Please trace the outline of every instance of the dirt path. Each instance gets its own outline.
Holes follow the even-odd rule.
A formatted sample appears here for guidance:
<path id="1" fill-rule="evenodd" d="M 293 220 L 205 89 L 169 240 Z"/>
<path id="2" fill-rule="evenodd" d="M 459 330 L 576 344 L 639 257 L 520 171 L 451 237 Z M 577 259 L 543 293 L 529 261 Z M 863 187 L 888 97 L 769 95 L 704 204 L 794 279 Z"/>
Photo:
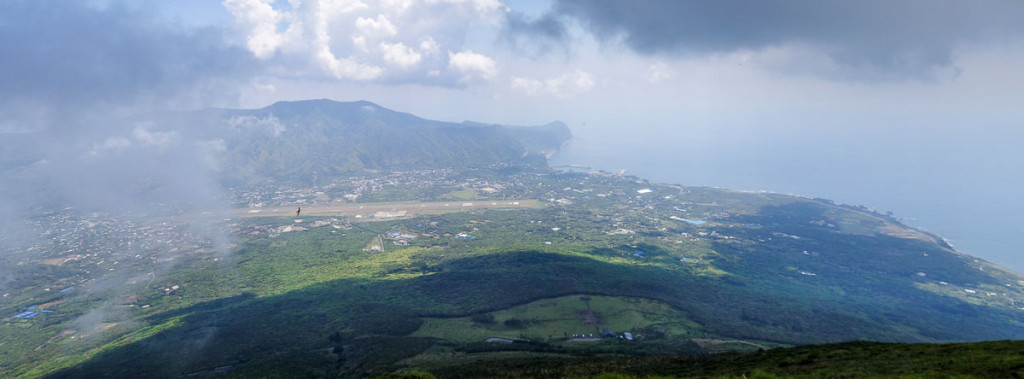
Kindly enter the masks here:
<path id="1" fill-rule="evenodd" d="M 702 348 L 708 348 L 714 346 L 718 346 L 728 344 L 743 344 L 751 346 L 762 349 L 767 349 L 767 347 L 754 343 L 748 341 L 736 340 L 706 339 L 708 338 L 695 338 L 691 340 Z"/>

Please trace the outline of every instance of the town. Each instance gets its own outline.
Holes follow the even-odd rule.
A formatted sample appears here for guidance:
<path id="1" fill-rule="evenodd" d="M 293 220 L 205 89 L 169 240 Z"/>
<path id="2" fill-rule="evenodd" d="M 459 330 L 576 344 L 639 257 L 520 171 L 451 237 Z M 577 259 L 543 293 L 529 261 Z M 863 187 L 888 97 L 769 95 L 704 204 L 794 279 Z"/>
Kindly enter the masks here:
<path id="1" fill-rule="evenodd" d="M 147 214 L 113 214 L 64 208 L 40 213 L 26 226 L 37 233 L 20 244 L 6 243 L 2 260 L 16 272 L 0 294 L 0 322 L 26 332 L 44 327 L 46 338 L 24 340 L 25 349 L 42 349 L 52 343 L 132 330 L 130 321 L 225 297 L 273 296 L 325 281 L 347 278 L 404 279 L 432 274 L 440 265 L 501 249 L 582 254 L 604 261 L 640 267 L 660 267 L 693 277 L 719 278 L 742 285 L 765 285 L 733 279 L 729 273 L 770 265 L 777 266 L 780 279 L 809 285 L 842 279 L 846 247 L 822 243 L 826 235 L 874 236 L 889 235 L 932 242 L 933 237 L 902 226 L 887 217 L 855 207 L 839 207 L 816 200 L 766 193 L 751 193 L 651 183 L 640 178 L 605 172 L 540 171 L 508 172 L 507 166 L 465 170 L 432 169 L 363 174 L 317 182 L 268 184 L 230 193 L 221 211 L 188 211 L 168 205 Z M 1024 306 L 1024 283 L 1008 280 L 994 284 L 952 280 L 923 266 L 912 275 L 926 290 L 966 301 L 1020 311 Z M 566 336 L 567 340 L 638 339 L 635 331 L 616 333 L 606 326 L 589 335 Z M 104 309 L 103 318 L 84 326 L 93 309 Z M 925 262 L 936 257 L 936 250 L 913 252 Z M 985 262 L 966 261 L 983 271 Z"/>
<path id="2" fill-rule="evenodd" d="M 460 240 L 476 239 L 483 244 L 489 236 L 515 231 L 521 238 L 544 245 L 581 244 L 617 250 L 625 258 L 636 260 L 670 259 L 691 270 L 714 272 L 715 245 L 729 245 L 741 249 L 785 249 L 789 243 L 801 240 L 800 236 L 772 230 L 770 223 L 753 220 L 759 206 L 772 203 L 779 195 L 759 194 L 764 203 L 733 201 L 727 191 L 653 184 L 638 178 L 602 172 L 530 172 L 513 175 L 498 174 L 500 167 L 476 170 L 431 169 L 357 175 L 314 185 L 265 185 L 232 194 L 231 209 L 248 210 L 250 217 L 231 217 L 207 221 L 208 229 L 199 230 L 188 223 L 204 215 L 184 215 L 162 218 L 121 217 L 94 212 L 84 213 L 70 208 L 47 212 L 34 219 L 31 226 L 39 235 L 28 247 L 4 254 L 10 266 L 44 271 L 44 275 L 23 275 L 2 293 L 3 309 L 17 309 L 59 290 L 89 285 L 108 277 L 119 278 L 124 286 L 159 282 L 160 269 L 191 258 L 212 261 L 229 254 L 239 238 L 268 237 L 326 227 L 342 238 L 355 225 L 387 221 L 391 224 L 364 244 L 366 249 L 376 251 L 412 246 L 439 247 Z M 484 209 L 458 209 L 466 205 L 514 204 L 510 200 L 536 199 L 544 209 L 524 209 L 516 218 L 521 224 L 510 229 L 505 223 L 499 231 L 472 218 L 460 226 L 447 222 L 441 226 L 428 215 L 417 215 L 417 205 L 428 201 L 453 206 L 452 210 L 478 214 Z M 260 209 L 368 204 L 393 204 L 387 209 L 332 216 L 260 217 Z M 808 226 L 856 233 L 885 225 L 868 214 L 859 220 L 840 219 L 838 214 L 829 219 L 817 218 L 806 220 Z M 822 259 L 823 253 L 793 246 L 792 253 L 813 261 Z M 819 274 L 796 267 L 793 273 L 811 278 Z M 978 295 L 977 289 L 965 288 L 961 294 Z"/>

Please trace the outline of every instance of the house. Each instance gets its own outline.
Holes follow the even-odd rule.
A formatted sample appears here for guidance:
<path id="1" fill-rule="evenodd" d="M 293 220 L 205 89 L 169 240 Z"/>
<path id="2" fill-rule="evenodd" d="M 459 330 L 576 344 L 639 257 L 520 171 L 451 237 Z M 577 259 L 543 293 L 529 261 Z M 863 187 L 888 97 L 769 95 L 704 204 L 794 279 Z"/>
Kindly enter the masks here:
<path id="1" fill-rule="evenodd" d="M 485 341 L 483 342 L 490 343 L 513 343 L 514 341 L 515 340 L 505 338 L 497 337 L 492 337 L 485 339 Z"/>

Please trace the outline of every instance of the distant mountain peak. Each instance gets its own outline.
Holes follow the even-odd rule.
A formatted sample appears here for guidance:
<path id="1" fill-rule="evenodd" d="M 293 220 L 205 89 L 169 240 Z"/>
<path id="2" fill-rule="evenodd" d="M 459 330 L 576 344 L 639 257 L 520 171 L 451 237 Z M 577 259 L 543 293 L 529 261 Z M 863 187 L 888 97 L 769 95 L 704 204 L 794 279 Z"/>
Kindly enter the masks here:
<path id="1" fill-rule="evenodd" d="M 178 127 L 203 131 L 204 138 L 224 140 L 226 148 L 222 157 L 226 163 L 226 172 L 232 181 L 251 182 L 291 180 L 304 180 L 315 171 L 321 176 L 333 174 L 341 175 L 369 170 L 391 170 L 484 167 L 500 164 L 515 166 L 546 167 L 546 158 L 553 154 L 572 136 L 567 126 L 558 121 L 539 126 L 510 126 L 494 124 L 444 122 L 425 119 L 412 114 L 395 111 L 366 100 L 343 102 L 326 99 L 280 101 L 260 109 L 238 110 L 214 110 L 170 117 L 183 124 Z"/>
<path id="2" fill-rule="evenodd" d="M 342 102 L 329 99 L 313 99 L 309 100 L 279 101 L 260 110 L 289 110 L 293 111 L 326 110 L 344 110 L 367 109 L 392 111 L 370 101 L 362 100 L 347 102 Z"/>
<path id="3" fill-rule="evenodd" d="M 342 106 L 347 105 L 353 105 L 358 106 L 367 105 L 379 108 L 383 108 L 380 106 L 372 102 L 365 100 L 348 101 L 348 102 L 329 99 L 325 98 L 319 99 L 295 100 L 286 100 L 278 101 L 267 107 L 272 107 L 294 105 L 319 105 L 323 106 L 340 105 Z"/>

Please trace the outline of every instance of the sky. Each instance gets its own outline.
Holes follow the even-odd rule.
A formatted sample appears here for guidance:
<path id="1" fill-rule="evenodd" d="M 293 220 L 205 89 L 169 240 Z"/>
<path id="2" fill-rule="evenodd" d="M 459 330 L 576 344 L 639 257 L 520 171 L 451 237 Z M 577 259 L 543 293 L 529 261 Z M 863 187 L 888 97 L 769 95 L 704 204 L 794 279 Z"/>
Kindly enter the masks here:
<path id="1" fill-rule="evenodd" d="M 889 211 L 915 225 L 940 233 L 968 252 L 1024 273 L 1024 238 L 1017 236 L 1024 204 L 1015 194 L 1024 182 L 1018 163 L 1024 162 L 1024 72 L 1024 2 L 919 0 L 890 1 L 622 0 L 396 0 L 52 1 L 0 0 L 0 137 L 35 130 L 52 138 L 48 158 L 64 168 L 41 180 L 118 195 L 116 162 L 131 161 L 140 172 L 169 161 L 186 162 L 204 173 L 211 170 L 202 148 L 182 143 L 176 134 L 162 135 L 142 126 L 120 136 L 104 120 L 113 115 L 212 107 L 259 108 L 280 100 L 327 98 L 342 101 L 365 100 L 430 119 L 531 125 L 564 120 L 577 136 L 557 160 L 609 169 L 625 168 L 658 181 L 818 196 Z M 218 188 L 173 171 L 162 180 L 197 196 L 216 196 Z M 0 213 L 27 212 L 16 187 L 0 184 Z M 94 175 L 65 175 L 68 171 L 98 173 Z"/>

